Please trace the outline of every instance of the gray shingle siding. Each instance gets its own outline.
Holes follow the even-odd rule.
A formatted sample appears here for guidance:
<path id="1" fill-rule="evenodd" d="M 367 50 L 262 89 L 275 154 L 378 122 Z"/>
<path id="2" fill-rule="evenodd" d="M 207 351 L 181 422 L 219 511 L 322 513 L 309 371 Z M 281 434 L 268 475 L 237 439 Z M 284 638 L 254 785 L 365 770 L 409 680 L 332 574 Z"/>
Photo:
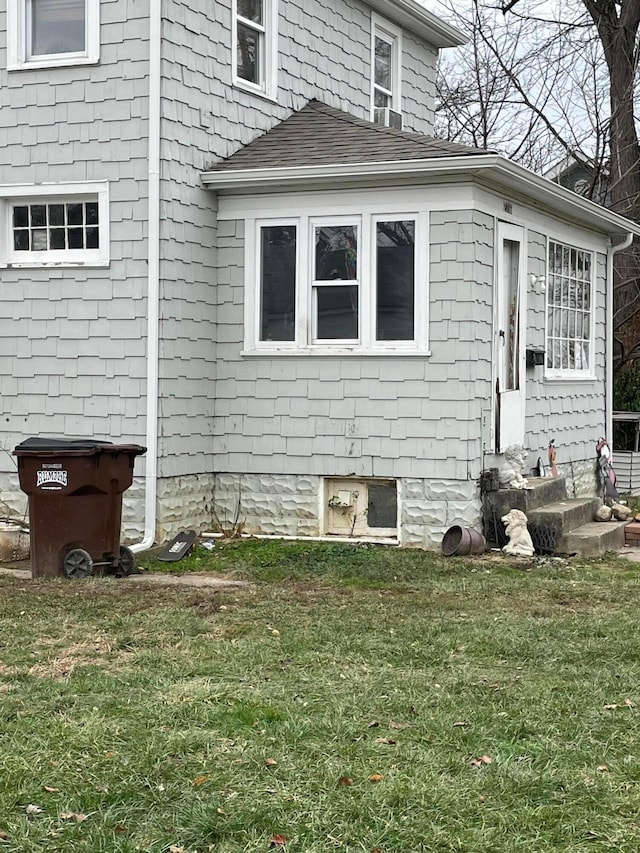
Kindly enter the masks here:
<path id="1" fill-rule="evenodd" d="M 219 266 L 231 269 L 231 280 L 238 297 L 218 305 L 217 355 L 220 367 L 215 390 L 217 409 L 215 420 L 215 470 L 219 472 L 432 478 L 437 470 L 444 477 L 465 480 L 479 475 L 482 410 L 489 404 L 491 380 L 491 341 L 489 332 L 479 341 L 450 336 L 452 326 L 474 329 L 474 320 L 491 322 L 492 265 L 486 263 L 486 246 L 492 239 L 492 218 L 473 211 L 433 214 L 431 228 L 431 357 L 348 357 L 337 359 L 308 356 L 280 358 L 242 358 L 242 349 L 244 269 L 238 260 L 243 242 L 241 222 L 221 222 L 219 234 Z M 469 261 L 438 261 L 436 248 L 450 242 L 451 228 L 466 236 L 467 242 L 454 244 L 462 257 L 478 254 L 483 259 L 473 262 L 474 275 L 469 277 Z"/>

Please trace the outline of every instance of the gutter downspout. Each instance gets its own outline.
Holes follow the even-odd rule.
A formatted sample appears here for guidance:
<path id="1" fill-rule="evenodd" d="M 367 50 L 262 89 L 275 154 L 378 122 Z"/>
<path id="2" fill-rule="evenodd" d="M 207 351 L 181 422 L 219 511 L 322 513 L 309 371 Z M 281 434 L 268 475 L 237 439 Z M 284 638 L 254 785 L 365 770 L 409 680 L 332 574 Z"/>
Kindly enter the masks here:
<path id="1" fill-rule="evenodd" d="M 613 427 L 613 298 L 613 262 L 615 254 L 629 247 L 633 242 L 634 234 L 630 231 L 621 243 L 610 245 L 607 251 L 606 311 L 607 323 L 606 347 L 605 354 L 606 367 L 605 420 L 605 436 L 609 443 L 612 451 Z"/>
<path id="2" fill-rule="evenodd" d="M 148 234 L 147 349 L 146 413 L 145 502 L 145 527 L 142 541 L 131 546 L 131 551 L 138 552 L 146 550 L 154 544 L 156 532 L 157 508 L 158 434 L 159 317 L 160 216 L 160 104 L 161 72 L 161 0 L 151 0 L 149 7 L 149 50 L 148 163 Z"/>

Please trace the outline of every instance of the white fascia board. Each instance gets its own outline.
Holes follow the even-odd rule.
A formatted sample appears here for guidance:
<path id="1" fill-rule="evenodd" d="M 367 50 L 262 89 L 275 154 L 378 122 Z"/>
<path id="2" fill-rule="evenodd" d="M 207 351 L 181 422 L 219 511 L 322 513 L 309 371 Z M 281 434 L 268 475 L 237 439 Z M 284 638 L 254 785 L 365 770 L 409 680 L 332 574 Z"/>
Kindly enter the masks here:
<path id="1" fill-rule="evenodd" d="M 508 201 L 518 196 L 530 204 L 534 202 L 553 212 L 604 233 L 621 235 L 631 233 L 640 235 L 640 225 L 498 155 L 480 154 L 410 160 L 247 169 L 203 172 L 201 178 L 205 187 L 224 193 L 255 193 L 310 188 L 339 188 L 371 186 L 374 180 L 377 187 L 451 177 L 469 178 L 504 194 Z"/>
<path id="2" fill-rule="evenodd" d="M 459 30 L 444 21 L 414 0 L 367 0 L 368 5 L 385 17 L 420 37 L 437 48 L 457 47 L 468 42 L 468 37 Z"/>

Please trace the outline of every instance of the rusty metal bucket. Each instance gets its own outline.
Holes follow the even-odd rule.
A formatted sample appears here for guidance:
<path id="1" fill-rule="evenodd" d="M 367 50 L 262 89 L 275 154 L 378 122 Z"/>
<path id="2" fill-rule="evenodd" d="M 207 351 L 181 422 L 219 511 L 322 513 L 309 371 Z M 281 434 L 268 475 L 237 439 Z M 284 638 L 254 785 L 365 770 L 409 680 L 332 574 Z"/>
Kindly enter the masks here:
<path id="1" fill-rule="evenodd" d="M 454 525 L 447 530 L 442 541 L 442 551 L 445 556 L 454 556 L 477 555 L 483 554 L 486 550 L 486 541 L 483 535 L 471 528 Z"/>

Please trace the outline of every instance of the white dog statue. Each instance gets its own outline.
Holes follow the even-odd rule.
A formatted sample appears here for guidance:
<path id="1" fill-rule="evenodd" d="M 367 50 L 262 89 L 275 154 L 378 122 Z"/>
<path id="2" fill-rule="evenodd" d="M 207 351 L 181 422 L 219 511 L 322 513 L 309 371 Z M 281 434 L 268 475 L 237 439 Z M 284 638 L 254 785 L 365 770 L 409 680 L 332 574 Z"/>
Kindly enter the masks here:
<path id="1" fill-rule="evenodd" d="M 504 449 L 504 461 L 499 470 L 499 485 L 505 488 L 522 489 L 526 489 L 528 485 L 527 479 L 522 475 L 525 469 L 528 452 L 525 447 L 518 445 L 512 445 Z"/>
<path id="2" fill-rule="evenodd" d="M 535 552 L 530 534 L 527 527 L 527 516 L 520 510 L 516 509 L 512 509 L 500 519 L 505 525 L 505 532 L 510 541 L 501 549 L 507 554 L 515 556 L 533 556 Z"/>

